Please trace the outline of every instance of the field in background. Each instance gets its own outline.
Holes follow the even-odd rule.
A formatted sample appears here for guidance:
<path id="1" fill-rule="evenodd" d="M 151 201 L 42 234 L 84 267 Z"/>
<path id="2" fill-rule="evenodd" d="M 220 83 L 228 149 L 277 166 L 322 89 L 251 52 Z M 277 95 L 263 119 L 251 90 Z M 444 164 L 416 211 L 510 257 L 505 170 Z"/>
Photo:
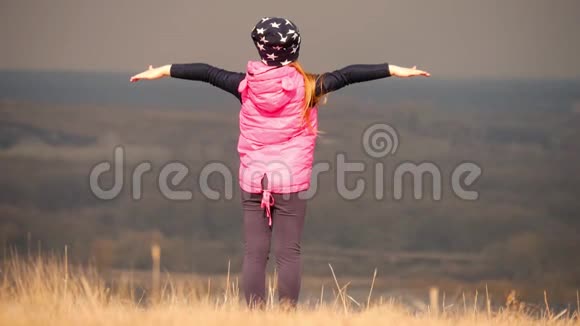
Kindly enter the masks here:
<path id="1" fill-rule="evenodd" d="M 493 312 L 503 308 L 513 289 L 535 317 L 545 311 L 544 290 L 555 317 L 562 311 L 573 314 L 580 281 L 579 239 L 580 147 L 580 81 L 418 82 L 394 82 L 387 80 L 348 88 L 330 96 L 328 105 L 320 108 L 320 127 L 325 133 L 319 139 L 314 160 L 335 163 L 336 153 L 344 153 L 349 161 L 365 162 L 369 168 L 379 161 L 386 166 L 385 200 L 375 200 L 371 191 L 353 202 L 339 197 L 332 171 L 320 177 L 319 192 L 309 204 L 303 241 L 304 277 L 303 300 L 316 305 L 321 295 L 328 308 L 333 307 L 338 292 L 328 264 L 333 267 L 340 286 L 348 285 L 348 294 L 364 306 L 376 267 L 373 299 L 390 298 L 398 303 L 385 309 L 395 315 L 420 313 L 425 319 L 431 286 L 439 288 L 440 305 L 463 311 L 463 295 L 469 311 L 478 292 L 478 310 L 487 314 L 483 294 L 487 292 Z M 133 87 L 124 76 L 26 74 L 25 78 L 0 74 L 0 126 L 0 258 L 9 263 L 11 247 L 22 257 L 43 257 L 67 247 L 70 266 L 93 265 L 104 287 L 110 287 L 116 295 L 97 304 L 95 310 L 112 316 L 115 308 L 102 302 L 118 302 L 124 316 L 155 320 L 168 313 L 146 302 L 152 267 L 150 244 L 159 244 L 161 251 L 159 282 L 181 289 L 169 297 L 182 298 L 190 287 L 205 295 L 210 278 L 212 296 L 223 298 L 225 278 L 235 281 L 241 266 L 242 253 L 239 193 L 235 191 L 233 200 L 208 200 L 199 193 L 197 176 L 206 162 L 224 162 L 236 175 L 238 160 L 236 151 L 238 104 L 215 89 L 192 83 L 151 83 Z M 483 166 L 483 175 L 473 187 L 481 193 L 478 201 L 461 201 L 452 194 L 448 182 L 443 183 L 443 201 L 431 200 L 430 179 L 425 180 L 425 199 L 414 201 L 412 180 L 405 179 L 403 200 L 392 199 L 392 169 L 401 162 L 435 162 L 446 182 L 453 168 L 465 159 Z M 88 183 L 90 169 L 99 162 L 112 160 L 114 147 L 120 145 L 126 149 L 125 188 L 116 200 L 102 201 L 92 195 Z M 364 129 L 374 123 L 387 123 L 398 130 L 400 143 L 396 154 L 377 161 L 365 154 L 360 140 Z M 178 161 L 187 165 L 191 172 L 178 188 L 194 191 L 194 199 L 183 202 L 170 201 L 160 194 L 156 176 L 165 163 Z M 62 293 L 50 288 L 27 317 L 49 318 L 46 314 L 62 316 L 73 307 L 90 307 L 84 293 L 79 305 L 58 299 Z M 143 199 L 132 200 L 129 175 L 141 161 L 150 161 L 154 169 L 143 177 Z M 32 307 L 4 283 L 2 313 Z M 163 303 L 163 307 L 181 311 L 213 311 L 218 308 L 196 301 L 193 307 L 181 299 Z M 370 170 L 347 177 L 347 185 L 353 189 L 356 177 L 374 180 Z M 239 314 L 241 307 L 219 306 L 222 318 L 231 318 L 230 309 Z M 132 285 L 131 296 L 119 293 L 119 282 Z M 223 180 L 218 176 L 209 179 L 211 186 L 223 187 Z M 105 174 L 102 187 L 112 184 L 113 174 Z M 334 318 L 332 309 L 321 311 L 321 318 Z M 354 302 L 348 301 L 352 310 L 360 309 Z M 195 318 L 178 312 L 178 318 Z"/>
<path id="2" fill-rule="evenodd" d="M 211 278 L 204 282 L 191 278 L 177 282 L 167 277 L 155 287 L 141 288 L 140 292 L 135 291 L 140 285 L 127 278 L 116 278 L 114 282 L 106 282 L 93 268 L 70 265 L 65 258 L 35 258 L 30 260 L 14 258 L 3 261 L 0 286 L 0 325 L 200 325 L 221 325 L 225 324 L 250 325 L 336 325 L 503 325 L 580 325 L 579 313 L 580 303 L 577 296 L 576 306 L 558 310 L 551 307 L 547 297 L 543 306 L 529 305 L 509 296 L 504 304 L 497 306 L 491 304 L 489 297 L 485 292 L 473 298 L 449 299 L 432 289 L 429 300 L 422 309 L 412 309 L 395 298 L 378 296 L 375 292 L 373 278 L 364 298 L 357 300 L 349 294 L 348 283 L 342 283 L 335 277 L 333 287 L 325 289 L 333 294 L 329 300 L 312 299 L 300 304 L 295 311 L 289 311 L 275 302 L 275 282 L 269 282 L 269 297 L 267 306 L 262 310 L 250 310 L 244 305 L 236 278 L 230 275 L 221 280 Z M 157 276 L 153 270 L 153 283 Z"/>

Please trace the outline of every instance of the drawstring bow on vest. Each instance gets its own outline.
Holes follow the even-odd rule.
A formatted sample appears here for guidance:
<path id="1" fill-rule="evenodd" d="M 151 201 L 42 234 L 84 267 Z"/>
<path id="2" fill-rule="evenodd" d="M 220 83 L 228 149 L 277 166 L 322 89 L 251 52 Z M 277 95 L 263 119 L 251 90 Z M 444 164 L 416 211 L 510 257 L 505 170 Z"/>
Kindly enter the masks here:
<path id="1" fill-rule="evenodd" d="M 265 208 L 266 216 L 268 219 L 268 226 L 272 226 L 271 206 L 275 205 L 274 204 L 274 197 L 272 196 L 268 182 L 268 179 L 266 175 L 264 175 L 264 179 L 262 180 L 262 193 L 261 208 Z M 264 180 L 265 178 L 267 184 L 266 189 L 264 189 Z"/>

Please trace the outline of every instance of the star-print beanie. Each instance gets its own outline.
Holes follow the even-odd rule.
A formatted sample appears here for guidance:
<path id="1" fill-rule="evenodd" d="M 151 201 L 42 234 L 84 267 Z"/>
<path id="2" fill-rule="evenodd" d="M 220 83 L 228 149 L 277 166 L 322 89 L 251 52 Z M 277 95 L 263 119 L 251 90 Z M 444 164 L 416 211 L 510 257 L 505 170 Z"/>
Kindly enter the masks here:
<path id="1" fill-rule="evenodd" d="M 294 23 L 287 19 L 274 17 L 264 17 L 255 25 L 251 32 L 251 37 L 258 51 L 263 63 L 270 66 L 283 66 L 297 60 L 299 56 L 299 49 L 301 40 L 298 28 Z"/>

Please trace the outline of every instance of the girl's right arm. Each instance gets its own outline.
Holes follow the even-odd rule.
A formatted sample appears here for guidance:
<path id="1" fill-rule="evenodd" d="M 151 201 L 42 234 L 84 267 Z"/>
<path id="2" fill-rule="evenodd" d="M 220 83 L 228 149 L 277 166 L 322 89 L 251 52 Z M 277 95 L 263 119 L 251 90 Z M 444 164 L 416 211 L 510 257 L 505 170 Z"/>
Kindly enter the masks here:
<path id="1" fill-rule="evenodd" d="M 149 65 L 149 69 L 130 78 L 130 82 L 136 82 L 142 79 L 153 80 L 168 77 L 206 82 L 230 93 L 240 100 L 240 95 L 237 90 L 240 83 L 245 77 L 245 73 L 233 72 L 222 69 L 203 63 L 189 63 L 187 64 L 173 64 L 161 66 L 156 69 Z"/>

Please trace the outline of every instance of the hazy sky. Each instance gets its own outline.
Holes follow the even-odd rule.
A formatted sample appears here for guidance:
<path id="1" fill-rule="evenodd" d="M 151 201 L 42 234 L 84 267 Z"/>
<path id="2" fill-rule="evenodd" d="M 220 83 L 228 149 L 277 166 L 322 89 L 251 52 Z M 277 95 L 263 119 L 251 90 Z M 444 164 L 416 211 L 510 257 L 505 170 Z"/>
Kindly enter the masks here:
<path id="1" fill-rule="evenodd" d="M 261 16 L 282 16 L 290 18 L 299 26 L 302 36 L 301 60 L 309 71 L 321 72 L 353 63 L 387 62 L 400 65 L 417 65 L 430 71 L 433 75 L 448 78 L 537 78 L 552 77 L 561 78 L 580 77 L 580 1 L 574 0 L 410 0 L 308 1 L 304 0 L 286 1 L 202 1 L 180 0 L 163 1 L 141 0 L 0 0 L 0 69 L 53 69 L 138 72 L 150 64 L 156 65 L 179 62 L 205 62 L 229 69 L 241 71 L 248 60 L 259 58 L 250 38 L 250 30 Z"/>

